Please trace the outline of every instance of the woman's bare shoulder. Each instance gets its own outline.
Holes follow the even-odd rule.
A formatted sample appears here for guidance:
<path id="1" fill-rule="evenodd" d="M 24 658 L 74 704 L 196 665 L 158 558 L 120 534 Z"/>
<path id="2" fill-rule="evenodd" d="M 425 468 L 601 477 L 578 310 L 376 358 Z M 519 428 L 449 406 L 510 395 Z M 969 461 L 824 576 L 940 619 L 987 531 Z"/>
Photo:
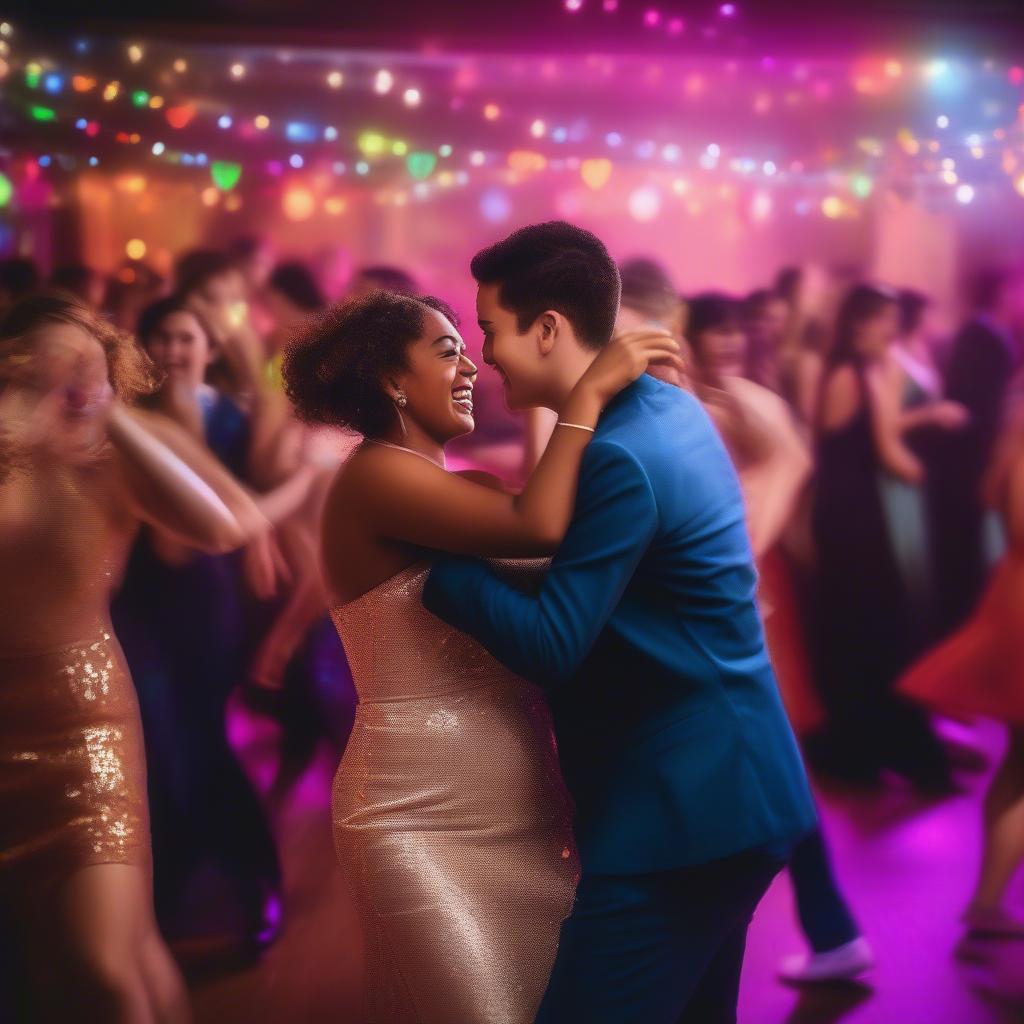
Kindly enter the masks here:
<path id="1" fill-rule="evenodd" d="M 504 493 L 515 493 L 506 483 L 496 476 L 481 470 L 468 469 L 459 471 L 455 474 L 463 479 L 492 490 Z"/>

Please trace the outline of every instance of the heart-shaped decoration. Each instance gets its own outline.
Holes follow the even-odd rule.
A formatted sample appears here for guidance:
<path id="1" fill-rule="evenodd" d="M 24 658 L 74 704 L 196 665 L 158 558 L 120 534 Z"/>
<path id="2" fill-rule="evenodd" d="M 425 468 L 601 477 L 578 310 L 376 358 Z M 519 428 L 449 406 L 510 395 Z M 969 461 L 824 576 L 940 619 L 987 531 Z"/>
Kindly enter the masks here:
<path id="1" fill-rule="evenodd" d="M 187 104 L 168 108 L 166 112 L 166 118 L 168 122 L 173 128 L 182 129 L 186 127 L 192 120 L 196 113 L 196 107 L 192 104 Z"/>
<path id="2" fill-rule="evenodd" d="M 231 190 L 239 181 L 242 171 L 242 167 L 239 163 L 223 161 L 214 161 L 210 168 L 211 178 L 218 189 L 226 192 Z"/>
<path id="3" fill-rule="evenodd" d="M 604 158 L 592 158 L 584 161 L 581 166 L 581 175 L 585 184 L 594 191 L 599 190 L 607 184 L 612 174 L 613 166 L 611 160 Z"/>
<path id="4" fill-rule="evenodd" d="M 411 152 L 407 158 L 407 169 L 412 176 L 417 179 L 425 179 L 432 173 L 436 165 L 437 161 L 435 154 L 428 152 Z"/>

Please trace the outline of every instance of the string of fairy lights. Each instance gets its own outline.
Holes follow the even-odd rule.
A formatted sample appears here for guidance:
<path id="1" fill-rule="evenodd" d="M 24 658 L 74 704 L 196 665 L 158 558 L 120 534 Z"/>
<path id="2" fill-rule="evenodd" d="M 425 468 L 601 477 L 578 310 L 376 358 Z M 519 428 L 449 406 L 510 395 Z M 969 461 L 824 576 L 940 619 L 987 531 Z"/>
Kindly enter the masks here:
<path id="1" fill-rule="evenodd" d="M 180 44 L 165 40 L 23 38 L 12 24 L 0 23 L 0 123 L 5 141 L 0 157 L 0 207 L 17 207 L 21 184 L 91 172 L 114 174 L 117 188 L 142 193 L 149 177 L 186 176 L 203 204 L 241 210 L 247 189 L 278 186 L 284 215 L 301 221 L 320 211 L 339 216 L 360 199 L 396 205 L 429 200 L 455 189 L 476 188 L 484 220 L 507 219 L 516 189 L 535 183 L 602 196 L 641 222 L 655 220 L 669 203 L 680 202 L 695 216 L 716 202 L 740 202 L 752 222 L 769 220 L 785 211 L 834 219 L 856 217 L 880 189 L 900 189 L 931 205 L 961 206 L 1024 192 L 1024 65 L 984 56 L 869 55 L 850 59 L 779 59 L 766 55 L 488 55 L 359 51 L 316 48 Z M 680 37 L 693 27 L 654 7 L 640 14 L 649 29 Z M 735 22 L 737 7 L 726 2 L 715 13 L 721 23 Z M 615 0 L 591 0 L 608 16 L 619 13 Z M 588 0 L 563 0 L 568 16 L 580 13 Z"/>

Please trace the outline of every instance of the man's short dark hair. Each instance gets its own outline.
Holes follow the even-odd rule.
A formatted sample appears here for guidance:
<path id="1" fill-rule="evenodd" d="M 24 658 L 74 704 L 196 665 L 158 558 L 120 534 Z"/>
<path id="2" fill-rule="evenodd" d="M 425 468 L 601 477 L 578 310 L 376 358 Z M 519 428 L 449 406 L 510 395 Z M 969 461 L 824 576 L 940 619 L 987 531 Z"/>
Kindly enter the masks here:
<path id="1" fill-rule="evenodd" d="M 355 276 L 363 285 L 402 295 L 413 296 L 417 295 L 420 289 L 416 281 L 411 274 L 399 267 L 383 264 L 377 264 L 360 267 Z"/>
<path id="2" fill-rule="evenodd" d="M 175 262 L 174 271 L 175 290 L 185 294 L 199 291 L 211 280 L 238 268 L 236 262 L 231 256 L 218 250 L 201 248 L 185 251 Z"/>
<path id="3" fill-rule="evenodd" d="M 547 310 L 557 311 L 570 322 L 581 344 L 598 350 L 611 339 L 618 310 L 621 284 L 618 269 L 603 243 L 592 233 L 561 220 L 522 227 L 503 240 L 477 253 L 471 263 L 471 271 L 478 284 L 499 284 L 499 303 L 515 314 L 519 331 L 524 332 Z"/>
<path id="4" fill-rule="evenodd" d="M 638 257 L 623 262 L 619 267 L 621 282 L 621 301 L 623 305 L 655 319 L 661 319 L 669 315 L 679 306 L 681 299 L 668 273 L 661 264 L 650 258 Z"/>
<path id="5" fill-rule="evenodd" d="M 288 261 L 275 266 L 268 280 L 268 287 L 280 293 L 294 305 L 308 311 L 315 311 L 323 308 L 327 303 L 312 271 L 302 261 Z"/>

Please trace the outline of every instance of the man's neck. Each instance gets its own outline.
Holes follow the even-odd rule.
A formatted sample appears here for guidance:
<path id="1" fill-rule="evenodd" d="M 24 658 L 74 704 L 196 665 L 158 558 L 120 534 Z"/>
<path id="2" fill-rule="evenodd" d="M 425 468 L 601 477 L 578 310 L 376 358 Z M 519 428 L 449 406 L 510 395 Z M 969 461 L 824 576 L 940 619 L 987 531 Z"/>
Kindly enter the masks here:
<path id="1" fill-rule="evenodd" d="M 557 380 L 553 382 L 553 389 L 545 404 L 551 410 L 558 413 L 565 404 L 574 389 L 598 355 L 597 351 L 574 345 L 574 350 L 570 353 L 565 354 L 563 364 Z"/>

